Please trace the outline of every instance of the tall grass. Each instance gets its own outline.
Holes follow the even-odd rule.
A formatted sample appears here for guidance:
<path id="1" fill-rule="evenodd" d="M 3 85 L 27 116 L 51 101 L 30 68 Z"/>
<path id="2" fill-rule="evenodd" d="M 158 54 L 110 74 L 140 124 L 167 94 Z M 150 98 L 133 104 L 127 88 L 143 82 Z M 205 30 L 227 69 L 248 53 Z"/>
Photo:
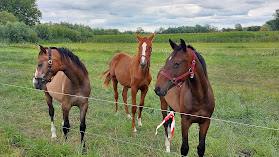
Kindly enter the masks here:
<path id="1" fill-rule="evenodd" d="M 207 33 L 197 33 L 175 34 L 156 34 L 154 39 L 153 42 L 156 43 L 163 43 L 168 42 L 168 39 L 174 39 L 175 42 L 179 42 L 180 37 L 181 38 L 185 40 L 185 41 L 193 43 L 194 42 L 217 43 L 232 43 L 253 42 L 274 42 L 279 41 L 279 32 L 278 32 L 272 31 L 274 32 L 229 32 Z M 93 42 L 108 43 L 137 43 L 137 40 L 134 35 L 97 35 L 93 37 Z"/>

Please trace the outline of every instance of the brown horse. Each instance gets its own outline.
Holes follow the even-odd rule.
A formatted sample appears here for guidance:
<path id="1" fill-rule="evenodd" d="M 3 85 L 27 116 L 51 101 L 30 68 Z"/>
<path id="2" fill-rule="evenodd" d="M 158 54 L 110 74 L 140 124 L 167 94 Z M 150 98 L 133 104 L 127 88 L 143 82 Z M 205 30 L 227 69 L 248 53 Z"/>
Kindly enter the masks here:
<path id="1" fill-rule="evenodd" d="M 194 48 L 190 46 L 186 46 L 185 42 L 181 38 L 181 42 L 179 46 L 169 40 L 170 44 L 174 51 L 171 54 L 167 59 L 164 66 L 161 69 L 158 74 L 154 89 L 155 93 L 160 97 L 162 110 L 167 110 L 167 105 L 176 112 L 185 113 L 181 115 L 182 138 L 181 155 L 186 156 L 189 150 L 188 139 L 188 130 L 192 123 L 198 123 L 200 128 L 199 135 L 199 144 L 197 148 L 199 156 L 203 156 L 205 151 L 205 140 L 206 134 L 210 124 L 210 119 L 206 118 L 201 118 L 189 115 L 189 114 L 207 117 L 211 117 L 214 110 L 215 105 L 213 92 L 207 75 L 206 65 L 203 58 Z M 170 153 L 170 147 L 169 134 L 171 120 L 165 124 L 166 140 L 165 142 L 166 146 L 166 151 Z M 166 117 L 167 113 L 166 111 L 162 111 L 163 117 Z"/>
<path id="2" fill-rule="evenodd" d="M 148 91 L 148 87 L 150 83 L 152 78 L 150 72 L 150 59 L 152 51 L 152 41 L 155 34 L 153 33 L 149 38 L 145 37 L 141 38 L 136 34 L 138 41 L 139 39 L 138 49 L 138 53 L 133 57 L 128 54 L 124 53 L 119 53 L 112 58 L 109 65 L 109 69 L 101 74 L 106 77 L 104 83 L 107 87 L 112 79 L 113 84 L 115 101 L 116 101 L 116 112 L 118 112 L 118 108 L 117 104 L 118 96 L 117 86 L 118 82 L 124 86 L 122 94 L 125 105 L 125 111 L 128 117 L 130 117 L 127 105 L 127 96 L 128 88 L 131 88 L 132 100 L 132 122 L 133 132 L 136 133 L 135 120 L 135 114 L 137 109 L 136 102 L 136 97 L 138 90 L 141 90 L 140 106 L 144 106 L 144 99 Z M 138 121 L 138 125 L 142 127 L 141 118 L 141 113 L 143 108 L 139 107 Z"/>
<path id="3" fill-rule="evenodd" d="M 33 84 L 36 89 L 45 90 L 45 94 L 47 103 L 49 107 L 49 114 L 51 118 L 51 126 L 52 138 L 56 138 L 55 128 L 53 120 L 54 112 L 52 101 L 53 98 L 62 103 L 63 119 L 63 130 L 65 137 L 65 142 L 67 139 L 67 134 L 69 131 L 70 126 L 69 121 L 69 112 L 72 106 L 78 106 L 80 110 L 80 124 L 81 142 L 83 145 L 83 153 L 85 153 L 85 149 L 84 134 L 86 127 L 85 120 L 86 114 L 88 107 L 88 98 L 90 94 L 91 90 L 87 69 L 77 56 L 70 51 L 64 48 L 54 48 L 56 47 L 46 48 L 40 45 L 40 51 L 38 57 L 37 67 L 34 79 L 33 80 Z M 71 96 L 71 95 L 76 95 L 81 97 Z"/>

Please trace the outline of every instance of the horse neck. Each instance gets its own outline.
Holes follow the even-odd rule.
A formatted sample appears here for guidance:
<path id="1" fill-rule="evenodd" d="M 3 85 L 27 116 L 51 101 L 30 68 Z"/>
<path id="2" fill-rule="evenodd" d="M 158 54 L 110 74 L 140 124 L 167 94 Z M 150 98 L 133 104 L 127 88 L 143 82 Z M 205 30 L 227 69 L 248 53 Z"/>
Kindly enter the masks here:
<path id="1" fill-rule="evenodd" d="M 72 83 L 74 88 L 80 88 L 78 87 L 88 86 L 89 78 L 88 79 L 88 74 L 86 74 L 82 71 L 84 70 L 79 69 L 76 65 L 73 64 L 71 60 L 66 60 L 64 61 L 65 67 L 62 71 L 64 72 L 66 76 L 70 79 Z"/>
<path id="2" fill-rule="evenodd" d="M 198 99 L 203 100 L 204 97 L 207 96 L 208 88 L 208 86 L 205 74 L 204 74 L 202 66 L 199 60 L 197 59 L 196 58 L 196 62 L 194 74 L 194 78 L 190 78 L 189 81 L 189 86 L 194 97 L 198 100 Z"/>

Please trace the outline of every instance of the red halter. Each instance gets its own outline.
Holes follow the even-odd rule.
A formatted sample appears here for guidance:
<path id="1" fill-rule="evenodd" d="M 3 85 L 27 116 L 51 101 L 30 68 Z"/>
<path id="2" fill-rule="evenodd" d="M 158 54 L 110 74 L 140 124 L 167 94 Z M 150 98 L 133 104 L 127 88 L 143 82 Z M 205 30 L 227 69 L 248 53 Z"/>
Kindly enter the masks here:
<path id="1" fill-rule="evenodd" d="M 151 48 L 151 52 L 149 57 L 145 55 L 141 55 L 140 58 L 143 57 L 145 57 L 147 60 L 148 62 L 150 60 L 152 53 L 152 46 Z"/>
<path id="2" fill-rule="evenodd" d="M 183 82 L 177 83 L 177 81 L 185 77 L 190 74 L 190 78 L 193 78 L 194 76 L 194 68 L 196 63 L 196 59 L 195 61 L 196 57 L 195 52 L 191 49 L 189 48 L 192 52 L 194 56 L 193 57 L 192 64 L 190 68 L 187 72 L 183 74 L 178 77 L 174 78 L 165 73 L 166 72 L 161 71 L 160 73 L 168 79 L 178 87 L 181 87 Z"/>

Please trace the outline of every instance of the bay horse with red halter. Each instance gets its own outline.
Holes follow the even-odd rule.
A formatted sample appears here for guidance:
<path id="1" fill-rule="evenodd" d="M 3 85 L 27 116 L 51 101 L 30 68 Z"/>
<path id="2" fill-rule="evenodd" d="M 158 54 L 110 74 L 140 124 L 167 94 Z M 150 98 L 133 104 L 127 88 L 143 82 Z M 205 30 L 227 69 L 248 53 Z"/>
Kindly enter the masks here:
<path id="1" fill-rule="evenodd" d="M 118 82 L 123 86 L 123 90 L 122 94 L 125 108 L 126 116 L 130 117 L 127 104 L 127 93 L 129 88 L 131 88 L 132 102 L 132 122 L 133 132 L 136 133 L 137 131 L 135 125 L 135 114 L 137 109 L 136 102 L 136 98 L 138 90 L 141 90 L 141 95 L 139 107 L 139 112 L 137 120 L 138 120 L 138 125 L 142 127 L 141 118 L 142 106 L 144 106 L 144 101 L 146 94 L 148 91 L 148 87 L 150 83 L 152 78 L 150 72 L 150 59 L 152 51 L 152 41 L 155 34 L 153 33 L 149 38 L 145 37 L 142 38 L 136 34 L 138 41 L 139 39 L 138 49 L 138 53 L 132 57 L 128 54 L 124 53 L 119 53 L 114 56 L 111 60 L 109 64 L 109 69 L 101 74 L 106 77 L 103 85 L 108 86 L 111 80 L 113 81 L 114 96 L 116 103 L 116 108 L 115 112 L 118 112 L 118 104 L 117 106 L 118 95 L 117 86 Z"/>
<path id="2" fill-rule="evenodd" d="M 192 123 L 198 123 L 200 128 L 199 133 L 199 143 L 197 150 L 199 156 L 203 156 L 205 151 L 205 140 L 206 136 L 210 123 L 210 118 L 214 110 L 215 104 L 213 92 L 209 81 L 206 68 L 206 64 L 203 58 L 194 48 L 189 45 L 185 44 L 184 40 L 181 39 L 180 45 L 178 45 L 169 40 L 171 46 L 173 50 L 171 54 L 167 59 L 164 66 L 162 67 L 157 76 L 157 80 L 155 84 L 154 90 L 157 95 L 160 96 L 161 106 L 162 112 L 163 118 L 167 116 L 167 110 L 166 112 L 168 106 L 175 111 L 181 113 L 182 141 L 181 151 L 181 155 L 186 156 L 189 150 L 188 139 L 188 130 Z M 166 143 L 166 151 L 170 153 L 170 146 L 169 133 L 171 120 L 164 124 L 166 135 L 165 145 Z M 190 114 L 199 116 L 208 117 L 208 118 L 203 118 L 194 116 L 190 116 Z"/>
<path id="3" fill-rule="evenodd" d="M 35 76 L 33 80 L 33 84 L 36 89 L 44 90 L 45 95 L 47 104 L 49 107 L 49 113 L 51 120 L 51 126 L 52 138 L 56 138 L 56 128 L 55 130 L 53 115 L 54 117 L 54 110 L 52 102 L 53 98 L 62 103 L 63 119 L 63 130 L 65 137 L 65 142 L 67 139 L 67 135 L 69 131 L 70 126 L 69 121 L 69 112 L 72 106 L 77 106 L 80 110 L 80 125 L 81 141 L 83 149 L 83 153 L 86 153 L 84 138 L 84 135 L 86 128 L 85 120 L 88 107 L 88 98 L 90 94 L 91 90 L 90 83 L 87 70 L 84 64 L 80 60 L 79 58 L 66 48 L 57 48 L 53 47 L 47 48 L 40 46 L 40 51 L 38 57 L 37 66 Z M 77 96 L 70 96 L 75 95 Z"/>

